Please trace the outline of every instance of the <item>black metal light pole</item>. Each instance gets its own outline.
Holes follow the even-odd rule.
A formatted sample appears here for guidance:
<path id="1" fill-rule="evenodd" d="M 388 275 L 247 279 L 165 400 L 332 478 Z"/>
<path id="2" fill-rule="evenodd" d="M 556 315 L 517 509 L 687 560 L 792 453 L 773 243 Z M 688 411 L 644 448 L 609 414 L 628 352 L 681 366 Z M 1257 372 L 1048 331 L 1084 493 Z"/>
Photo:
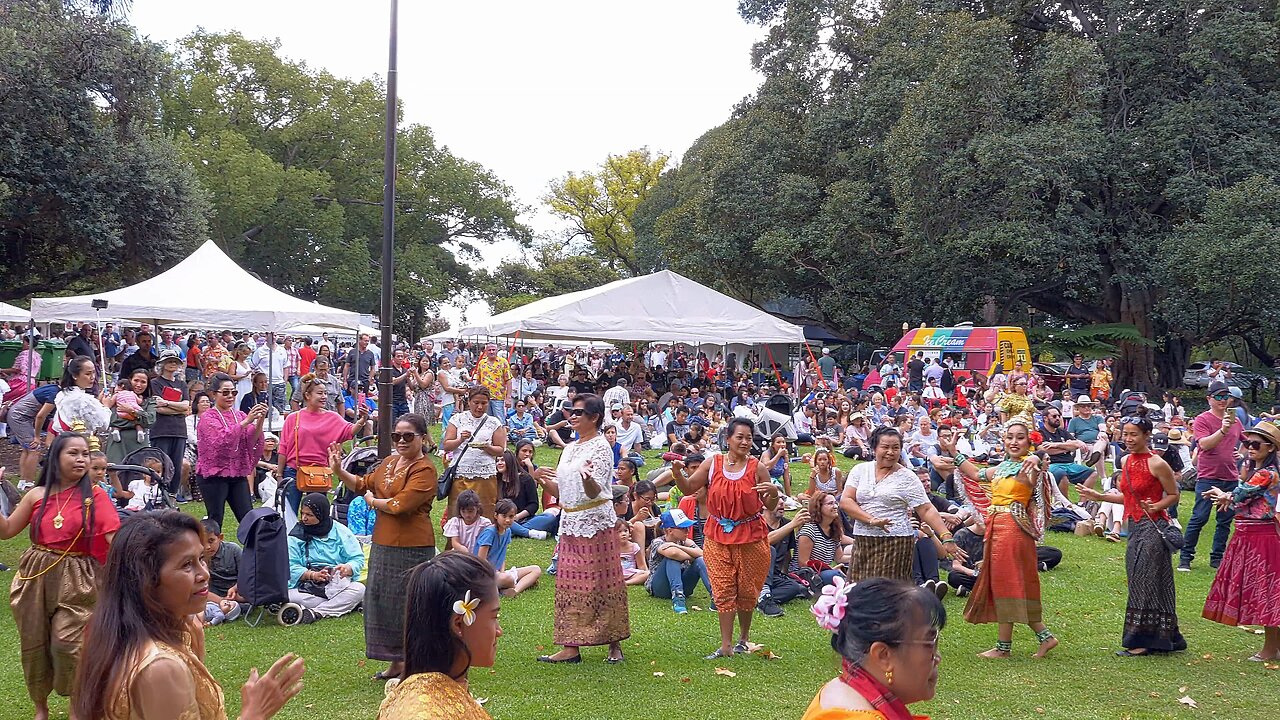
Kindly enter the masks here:
<path id="1" fill-rule="evenodd" d="M 390 23 L 388 68 L 386 82 L 386 99 L 384 171 L 383 226 L 380 326 L 382 351 L 378 379 L 378 400 L 380 412 L 378 435 L 378 454 L 384 457 L 390 454 L 394 415 L 392 401 L 392 334 L 394 266 L 394 235 L 396 188 L 397 76 L 397 28 L 398 0 L 390 0 Z"/>

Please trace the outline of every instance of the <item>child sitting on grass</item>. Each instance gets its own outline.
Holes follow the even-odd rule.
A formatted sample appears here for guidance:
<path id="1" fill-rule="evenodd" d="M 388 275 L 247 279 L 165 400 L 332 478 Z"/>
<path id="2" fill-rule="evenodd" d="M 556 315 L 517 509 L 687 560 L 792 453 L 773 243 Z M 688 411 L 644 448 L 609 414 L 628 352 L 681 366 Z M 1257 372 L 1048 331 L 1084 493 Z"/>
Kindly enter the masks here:
<path id="1" fill-rule="evenodd" d="M 471 553 L 477 539 L 482 531 L 494 524 L 481 514 L 481 502 L 477 493 L 473 490 L 466 490 L 459 494 L 456 503 L 456 515 L 445 523 L 444 534 L 448 541 L 446 550 L 456 550 Z"/>
<path id="2" fill-rule="evenodd" d="M 649 565 L 652 572 L 645 587 L 652 596 L 672 600 L 673 611 L 677 614 L 688 613 L 686 598 L 695 588 L 700 578 L 710 592 L 710 580 L 701 549 L 688 538 L 688 529 L 695 524 L 683 511 L 677 509 L 664 511 L 660 516 L 663 536 L 654 540 L 649 549 Z"/>
<path id="3" fill-rule="evenodd" d="M 645 556 L 640 546 L 631 540 L 631 529 L 625 521 L 619 520 L 617 527 L 620 549 L 620 557 L 625 585 L 645 585 L 650 575 Z"/>
<path id="4" fill-rule="evenodd" d="M 542 574 L 541 568 L 537 565 L 505 569 L 506 554 L 512 538 L 511 528 L 515 522 L 516 506 L 512 500 L 505 498 L 495 504 L 495 523 L 483 529 L 479 534 L 472 548 L 474 554 L 481 559 L 486 560 L 494 567 L 498 586 L 501 594 L 506 597 L 513 597 L 535 585 Z M 458 506 L 461 507 L 461 495 Z"/>

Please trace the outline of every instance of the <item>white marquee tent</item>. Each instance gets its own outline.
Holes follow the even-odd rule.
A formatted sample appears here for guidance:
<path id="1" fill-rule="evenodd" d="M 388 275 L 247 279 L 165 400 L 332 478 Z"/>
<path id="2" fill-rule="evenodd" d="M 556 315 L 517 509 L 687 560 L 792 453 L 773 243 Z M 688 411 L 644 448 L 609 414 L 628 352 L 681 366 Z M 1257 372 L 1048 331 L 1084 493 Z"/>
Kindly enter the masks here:
<path id="1" fill-rule="evenodd" d="M 482 323 L 457 331 L 457 336 L 514 336 L 519 333 L 519 339 L 567 339 L 728 344 L 733 343 L 804 343 L 803 327 L 784 321 L 758 309 L 670 271 L 661 271 L 648 275 L 624 279 L 595 288 L 539 300 L 490 318 Z"/>
<path id="2" fill-rule="evenodd" d="M 359 314 L 299 299 L 278 290 L 255 278 L 229 258 L 212 240 L 207 242 L 173 268 L 132 286 L 106 292 L 73 297 L 33 298 L 31 316 L 38 322 L 95 318 L 92 300 L 101 299 L 109 301 L 105 312 L 114 318 L 175 326 L 242 329 L 253 331 L 277 331 L 303 324 L 340 328 L 357 328 L 362 321 Z"/>
<path id="3" fill-rule="evenodd" d="M 32 315 L 30 311 L 2 302 L 0 302 L 0 322 L 23 323 L 30 321 Z"/>

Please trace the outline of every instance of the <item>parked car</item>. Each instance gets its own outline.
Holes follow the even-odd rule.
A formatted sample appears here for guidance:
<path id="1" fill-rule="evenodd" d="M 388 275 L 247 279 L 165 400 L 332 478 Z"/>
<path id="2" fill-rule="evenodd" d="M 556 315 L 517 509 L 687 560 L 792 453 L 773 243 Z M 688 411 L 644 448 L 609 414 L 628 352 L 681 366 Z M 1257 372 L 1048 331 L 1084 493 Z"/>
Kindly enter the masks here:
<path id="1" fill-rule="evenodd" d="M 1034 362 L 1033 368 L 1043 382 L 1055 392 L 1055 394 L 1060 394 L 1066 383 L 1065 368 L 1061 367 L 1055 363 L 1048 363 Z"/>
<path id="2" fill-rule="evenodd" d="M 1261 388 L 1267 388 L 1271 382 L 1267 375 L 1232 362 L 1224 361 L 1224 365 L 1230 373 L 1227 384 L 1247 390 L 1256 380 Z M 1207 388 L 1210 382 L 1205 371 L 1210 366 L 1210 361 L 1198 361 L 1190 364 L 1184 373 L 1183 384 L 1187 387 Z"/>

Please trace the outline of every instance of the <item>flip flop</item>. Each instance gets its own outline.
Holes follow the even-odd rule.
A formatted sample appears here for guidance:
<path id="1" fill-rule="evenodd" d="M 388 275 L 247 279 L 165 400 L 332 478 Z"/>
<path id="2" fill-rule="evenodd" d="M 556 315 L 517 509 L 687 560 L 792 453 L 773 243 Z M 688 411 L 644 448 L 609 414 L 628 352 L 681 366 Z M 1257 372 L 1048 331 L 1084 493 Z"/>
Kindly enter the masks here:
<path id="1" fill-rule="evenodd" d="M 1152 654 L 1150 651 L 1140 652 L 1133 652 L 1129 650 L 1122 650 L 1114 652 L 1117 657 L 1143 657 Z"/>

